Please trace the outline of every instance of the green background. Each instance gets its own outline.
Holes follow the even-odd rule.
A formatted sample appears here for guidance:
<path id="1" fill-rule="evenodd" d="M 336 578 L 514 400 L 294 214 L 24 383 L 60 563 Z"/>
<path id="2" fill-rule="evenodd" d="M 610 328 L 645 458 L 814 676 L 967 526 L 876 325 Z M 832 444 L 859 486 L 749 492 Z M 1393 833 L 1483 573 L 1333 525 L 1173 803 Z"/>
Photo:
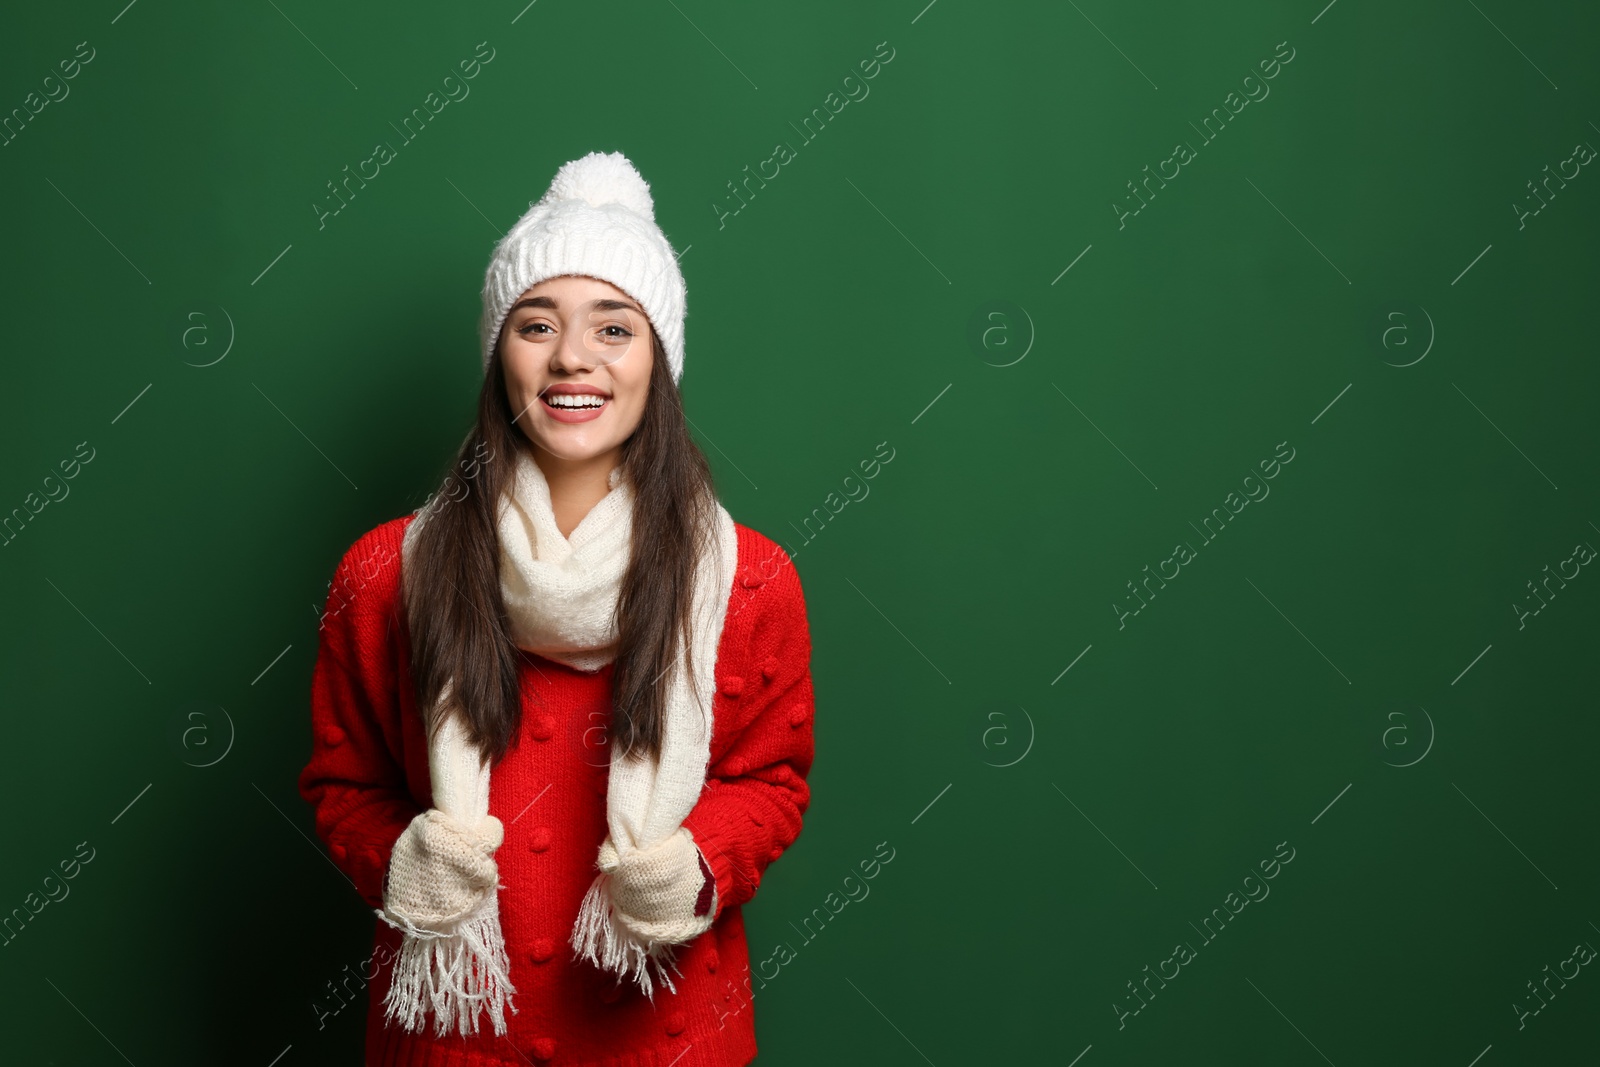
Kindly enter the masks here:
<path id="1" fill-rule="evenodd" d="M 568 158 L 624 151 L 646 176 L 689 283 L 685 401 L 730 513 L 790 548 L 809 601 L 818 728 L 807 827 L 746 909 L 753 963 L 787 940 L 797 955 L 756 997 L 760 1064 L 1545 1064 L 1593 1057 L 1600 980 L 1585 969 L 1538 1014 L 1527 985 L 1600 936 L 1600 863 L 1593 849 L 1597 579 L 1584 569 L 1535 616 L 1529 585 L 1599 536 L 1594 319 L 1599 179 L 1587 165 L 1534 217 L 1528 184 L 1600 138 L 1594 11 L 1572 4 L 966 4 L 507 3 L 203 5 L 113 1 L 9 11 L 0 38 L 0 110 L 17 107 L 86 39 L 95 57 L 0 153 L 6 264 L 0 513 L 22 506 L 82 441 L 95 457 L 0 553 L 6 711 L 0 770 L 12 800 L 0 908 L 9 914 L 83 841 L 95 858 L 0 954 L 8 1061 L 33 1064 L 359 1063 L 362 1003 L 318 1026 L 313 1001 L 369 948 L 373 919 L 322 853 L 294 780 L 306 757 L 317 620 L 337 559 L 363 531 L 422 504 L 470 423 L 479 377 L 475 319 L 488 251 Z M 482 41 L 496 56 L 415 141 L 321 229 L 313 205 Z M 805 943 L 794 928 L 881 841 L 896 851 L 870 893 Z M 1281 842 L 1294 858 L 1212 943 L 1194 930 Z M 809 144 L 793 128 L 883 42 L 894 57 Z M 1193 530 L 1284 442 L 1295 458 L 1211 542 Z M 1209 143 L 1193 129 L 1283 43 L 1295 56 Z M 1182 140 L 1196 156 L 1135 215 L 1127 184 Z M 726 187 L 782 140 L 796 155 L 736 216 Z M 1136 616 L 1128 585 L 1182 541 L 1197 554 Z M 1186 940 L 1196 956 L 1146 1005 L 1128 987 Z M 895 456 L 846 507 L 844 478 L 885 441 Z"/>

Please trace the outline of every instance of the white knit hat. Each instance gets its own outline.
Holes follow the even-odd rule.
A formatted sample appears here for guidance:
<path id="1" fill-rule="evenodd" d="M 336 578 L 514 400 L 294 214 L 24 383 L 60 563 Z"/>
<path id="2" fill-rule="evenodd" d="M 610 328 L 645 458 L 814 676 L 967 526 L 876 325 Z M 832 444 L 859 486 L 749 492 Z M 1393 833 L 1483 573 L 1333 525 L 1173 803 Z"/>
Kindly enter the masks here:
<path id="1" fill-rule="evenodd" d="M 671 245 L 655 221 L 649 185 L 623 154 L 594 152 L 562 165 L 545 193 L 496 245 L 485 278 L 480 328 L 486 372 L 508 310 L 527 289 L 547 279 L 572 274 L 592 276 L 611 283 L 639 302 L 664 346 L 675 383 L 682 378 L 684 345 L 685 283 Z"/>

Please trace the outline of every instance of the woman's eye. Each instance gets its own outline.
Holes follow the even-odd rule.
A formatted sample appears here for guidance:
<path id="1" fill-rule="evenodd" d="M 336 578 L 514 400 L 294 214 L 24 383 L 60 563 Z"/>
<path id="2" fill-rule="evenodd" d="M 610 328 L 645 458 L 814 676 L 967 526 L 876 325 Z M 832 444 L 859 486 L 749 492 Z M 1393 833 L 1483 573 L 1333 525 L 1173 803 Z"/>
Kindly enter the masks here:
<path id="1" fill-rule="evenodd" d="M 614 324 L 603 327 L 603 331 L 618 331 L 615 333 L 605 333 L 607 337 L 614 338 L 631 337 L 633 334 L 624 327 Z"/>
<path id="2" fill-rule="evenodd" d="M 539 322 L 533 322 L 517 328 L 516 332 L 520 335 L 524 335 L 537 328 L 548 328 L 547 324 Z"/>

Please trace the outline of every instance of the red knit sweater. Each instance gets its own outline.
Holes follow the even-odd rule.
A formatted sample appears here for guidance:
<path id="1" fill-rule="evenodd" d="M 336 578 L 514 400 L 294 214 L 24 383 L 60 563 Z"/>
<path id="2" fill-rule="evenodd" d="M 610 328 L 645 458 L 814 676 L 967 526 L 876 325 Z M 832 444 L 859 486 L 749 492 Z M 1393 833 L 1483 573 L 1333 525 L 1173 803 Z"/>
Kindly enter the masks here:
<path id="1" fill-rule="evenodd" d="M 792 562 L 775 542 L 738 523 L 738 566 L 715 666 L 714 729 L 705 788 L 685 822 L 716 878 L 718 914 L 710 930 L 677 949 L 676 993 L 658 986 L 653 1004 L 636 988 L 575 957 L 569 939 L 606 830 L 612 665 L 586 673 L 530 653 L 521 652 L 522 718 L 518 740 L 491 772 L 490 812 L 504 823 L 505 839 L 497 854 L 501 917 L 515 993 L 504 1036 L 496 1036 L 481 1014 L 479 1035 L 434 1037 L 430 1012 L 427 1031 L 415 1035 L 385 1023 L 383 1008 L 402 934 L 374 917 L 374 956 L 363 972 L 370 975 L 365 1067 L 662 1067 L 743 1067 L 756 1056 L 750 968 L 741 905 L 753 896 L 765 868 L 797 838 L 810 799 L 806 778 L 813 759 L 813 694 L 809 668 L 810 643 L 801 584 Z M 416 814 L 432 806 L 425 734 L 414 700 L 399 607 L 400 547 L 410 514 L 381 525 L 356 541 L 338 565 L 323 622 L 311 697 L 312 750 L 298 783 L 334 863 L 369 907 L 381 908 L 383 881 L 394 842 Z"/>

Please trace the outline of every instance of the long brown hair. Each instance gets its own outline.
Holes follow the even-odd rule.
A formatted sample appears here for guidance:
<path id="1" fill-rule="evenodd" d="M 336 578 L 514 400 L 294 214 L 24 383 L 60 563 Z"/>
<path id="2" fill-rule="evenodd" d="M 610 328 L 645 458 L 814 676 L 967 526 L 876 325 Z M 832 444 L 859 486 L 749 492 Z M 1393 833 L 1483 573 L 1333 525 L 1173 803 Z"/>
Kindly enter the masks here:
<path id="1" fill-rule="evenodd" d="M 461 715 L 468 735 L 487 761 L 499 762 L 519 733 L 522 706 L 518 683 L 520 653 L 508 636 L 499 578 L 498 502 L 511 489 L 517 453 L 535 448 L 516 425 L 504 381 L 501 347 L 497 342 L 480 391 L 477 419 L 445 477 L 449 499 L 436 500 L 406 557 L 403 575 L 403 617 L 407 629 L 416 704 L 430 731 L 441 712 Z M 659 338 L 651 328 L 652 383 L 639 426 L 622 446 L 621 474 L 633 485 L 632 542 L 617 605 L 618 646 L 612 678 L 613 707 L 609 742 L 635 758 L 660 756 L 665 686 L 656 684 L 673 666 L 686 662 L 691 637 L 694 564 L 711 533 L 716 497 L 710 465 L 689 432 L 678 389 Z M 436 707 L 448 680 L 452 685 L 449 709 Z"/>

